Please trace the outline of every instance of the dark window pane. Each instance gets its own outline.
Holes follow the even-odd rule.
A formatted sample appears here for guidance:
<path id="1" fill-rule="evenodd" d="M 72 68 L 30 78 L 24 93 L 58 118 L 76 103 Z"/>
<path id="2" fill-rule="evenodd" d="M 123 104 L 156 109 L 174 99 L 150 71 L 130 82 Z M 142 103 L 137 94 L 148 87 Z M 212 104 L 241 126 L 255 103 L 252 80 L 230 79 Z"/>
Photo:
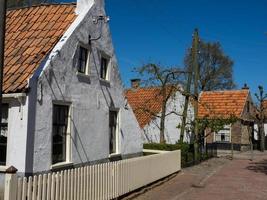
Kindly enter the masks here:
<path id="1" fill-rule="evenodd" d="M 68 122 L 68 117 L 69 107 L 67 106 L 58 105 L 54 105 L 53 110 L 53 136 L 52 155 L 52 160 L 53 164 L 66 161 L 66 138 Z"/>
<path id="2" fill-rule="evenodd" d="M 86 48 L 80 47 L 79 57 L 78 68 L 77 70 L 79 71 L 77 72 L 84 73 L 86 72 L 86 67 L 88 55 L 88 50 Z"/>
<path id="3" fill-rule="evenodd" d="M 0 165 L 6 165 L 6 157 L 7 141 L 7 137 L 1 136 L 0 137 Z"/>
<path id="4" fill-rule="evenodd" d="M 106 79 L 107 70 L 108 66 L 108 59 L 107 59 L 103 57 L 101 59 L 101 63 L 100 76 L 102 79 Z"/>
<path id="5" fill-rule="evenodd" d="M 117 127 L 117 112 L 115 111 L 110 111 L 109 118 L 109 125 L 110 133 L 109 137 L 110 149 L 110 154 L 115 153 L 116 153 L 116 135 L 117 129 L 116 131 Z"/>
<path id="6" fill-rule="evenodd" d="M 2 104 L 2 118 L 1 122 L 0 139 L 0 165 L 6 165 L 6 158 L 7 142 L 8 124 L 8 104 Z"/>

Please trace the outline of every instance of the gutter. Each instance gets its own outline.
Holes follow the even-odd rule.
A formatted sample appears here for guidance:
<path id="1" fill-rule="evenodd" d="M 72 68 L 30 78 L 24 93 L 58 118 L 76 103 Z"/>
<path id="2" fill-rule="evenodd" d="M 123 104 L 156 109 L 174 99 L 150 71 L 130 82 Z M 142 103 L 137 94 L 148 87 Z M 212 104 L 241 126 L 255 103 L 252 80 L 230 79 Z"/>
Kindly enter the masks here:
<path id="1" fill-rule="evenodd" d="M 9 94 L 3 94 L 3 97 L 4 99 L 9 98 L 22 99 L 20 98 L 26 97 L 26 93 L 11 93 Z"/>

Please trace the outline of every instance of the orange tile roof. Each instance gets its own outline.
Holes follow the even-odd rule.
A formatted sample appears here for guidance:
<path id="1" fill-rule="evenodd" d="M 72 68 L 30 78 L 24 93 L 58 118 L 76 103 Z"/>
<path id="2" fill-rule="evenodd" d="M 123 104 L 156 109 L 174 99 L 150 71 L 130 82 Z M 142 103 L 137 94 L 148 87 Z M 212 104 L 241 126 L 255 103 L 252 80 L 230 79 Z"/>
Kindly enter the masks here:
<path id="1" fill-rule="evenodd" d="M 8 11 L 6 21 L 5 55 L 4 67 L 3 90 L 4 93 L 12 93 L 25 91 L 27 85 L 27 81 L 34 72 L 37 69 L 41 62 L 52 49 L 76 17 L 75 12 L 75 4 L 51 4 L 49 5 L 42 5 Z"/>
<path id="2" fill-rule="evenodd" d="M 199 107 L 199 111 L 198 115 L 200 118 L 205 117 L 224 117 L 226 118 L 232 115 L 236 117 L 241 118 L 247 100 L 249 95 L 249 90 L 233 90 L 231 91 L 211 91 L 203 92 L 200 94 Z"/>
<path id="3" fill-rule="evenodd" d="M 163 99 L 163 97 L 161 93 L 161 88 L 159 87 L 148 87 L 144 88 L 130 89 L 126 90 L 125 95 L 128 101 L 132 108 L 138 122 L 141 128 L 144 128 L 151 120 L 155 118 L 155 115 L 159 114 L 161 112 L 161 108 Z M 169 87 L 168 93 L 173 91 L 174 87 Z"/>

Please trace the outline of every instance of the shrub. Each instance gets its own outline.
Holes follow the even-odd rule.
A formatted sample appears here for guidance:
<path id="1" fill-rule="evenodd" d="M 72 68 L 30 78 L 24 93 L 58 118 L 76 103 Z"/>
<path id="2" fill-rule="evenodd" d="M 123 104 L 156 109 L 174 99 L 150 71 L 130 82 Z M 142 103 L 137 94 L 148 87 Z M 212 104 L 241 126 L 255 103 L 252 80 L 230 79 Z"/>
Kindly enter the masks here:
<path id="1" fill-rule="evenodd" d="M 170 144 L 152 143 L 147 143 L 143 145 L 143 148 L 146 149 L 159 150 L 168 151 L 181 150 L 181 163 L 183 167 L 190 165 L 194 162 L 193 150 L 193 146 L 192 144 L 184 143 Z"/>

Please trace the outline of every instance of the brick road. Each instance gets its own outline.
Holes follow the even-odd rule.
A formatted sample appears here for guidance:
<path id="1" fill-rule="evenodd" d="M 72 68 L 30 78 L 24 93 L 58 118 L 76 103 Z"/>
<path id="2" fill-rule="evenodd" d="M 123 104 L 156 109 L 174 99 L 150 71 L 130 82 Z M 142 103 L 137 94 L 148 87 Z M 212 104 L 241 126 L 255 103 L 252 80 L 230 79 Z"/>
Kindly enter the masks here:
<path id="1" fill-rule="evenodd" d="M 253 161 L 248 160 L 249 156 L 244 154 L 231 161 L 227 159 L 220 158 L 212 159 L 197 166 L 186 169 L 170 180 L 132 199 L 139 200 L 196 200 L 245 200 L 249 199 L 254 200 L 267 200 L 267 154 L 256 152 Z"/>

